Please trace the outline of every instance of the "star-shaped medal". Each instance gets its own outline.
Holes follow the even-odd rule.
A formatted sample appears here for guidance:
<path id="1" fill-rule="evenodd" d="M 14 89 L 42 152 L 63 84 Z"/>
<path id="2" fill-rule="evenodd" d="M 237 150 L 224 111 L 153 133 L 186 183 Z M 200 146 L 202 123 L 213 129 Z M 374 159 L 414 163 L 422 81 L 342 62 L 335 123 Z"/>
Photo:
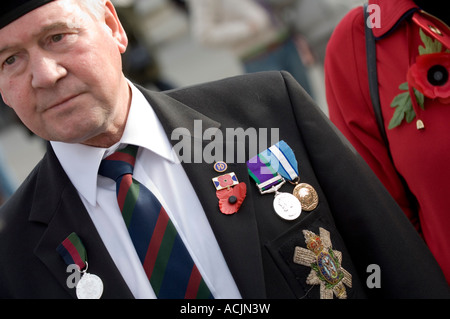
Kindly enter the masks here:
<path id="1" fill-rule="evenodd" d="M 342 258 L 342 253 L 332 249 L 332 245 L 329 232 L 323 228 L 319 228 L 320 236 L 308 230 L 303 230 L 307 249 L 297 246 L 294 253 L 293 261 L 300 265 L 311 267 L 311 271 L 307 278 L 306 283 L 310 285 L 320 285 L 320 299 L 333 299 L 333 295 L 340 299 L 347 299 L 346 287 L 352 288 L 352 275 L 341 266 Z"/>

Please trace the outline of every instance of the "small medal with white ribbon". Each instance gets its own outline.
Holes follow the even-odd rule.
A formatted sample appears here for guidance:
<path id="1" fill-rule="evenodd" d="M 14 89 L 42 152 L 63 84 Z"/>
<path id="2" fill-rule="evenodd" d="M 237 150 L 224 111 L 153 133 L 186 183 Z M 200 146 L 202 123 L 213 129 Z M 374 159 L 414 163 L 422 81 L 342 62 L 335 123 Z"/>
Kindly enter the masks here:
<path id="1" fill-rule="evenodd" d="M 282 140 L 268 149 L 271 162 L 278 163 L 278 167 L 277 169 L 278 173 L 286 179 L 292 184 L 296 185 L 293 191 L 293 195 L 299 200 L 302 206 L 302 210 L 307 211 L 312 211 L 318 206 L 318 195 L 315 189 L 310 185 L 306 183 L 300 183 L 298 164 L 294 153 L 287 143 Z"/>
<path id="2" fill-rule="evenodd" d="M 78 299 L 100 299 L 103 293 L 103 281 L 96 275 L 88 273 L 87 274 L 88 266 L 86 249 L 77 234 L 73 232 L 58 246 L 56 250 L 67 265 L 76 265 L 78 270 L 82 276 L 76 284 L 76 294 Z"/>

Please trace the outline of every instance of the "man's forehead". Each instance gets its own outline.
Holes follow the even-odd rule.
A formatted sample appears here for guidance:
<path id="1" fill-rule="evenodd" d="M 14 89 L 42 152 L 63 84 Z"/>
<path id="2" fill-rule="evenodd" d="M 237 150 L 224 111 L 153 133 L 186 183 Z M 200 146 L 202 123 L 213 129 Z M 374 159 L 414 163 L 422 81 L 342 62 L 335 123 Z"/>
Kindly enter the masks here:
<path id="1" fill-rule="evenodd" d="M 30 39 L 38 38 L 50 32 L 56 31 L 60 31 L 72 29 L 79 29 L 81 28 L 79 24 L 63 21 L 55 21 L 55 22 L 48 24 L 42 26 L 42 27 L 35 30 L 26 30 L 22 32 L 27 35 Z M 22 46 L 22 42 L 20 42 L 20 37 L 16 38 L 6 37 L 4 39 L 0 39 L 0 54 L 6 51 L 10 50 L 14 50 Z M 3 48 L 4 43 L 8 43 L 4 46 Z"/>
<path id="2" fill-rule="evenodd" d="M 7 53 L 11 51 L 16 51 L 26 47 L 29 43 L 33 43 L 50 32 L 54 32 L 63 33 L 69 30 L 79 30 L 83 29 L 85 20 L 84 17 L 89 15 L 83 16 L 75 13 L 74 8 L 70 8 L 66 6 L 62 6 L 43 12 L 38 13 L 38 8 L 34 11 L 27 14 L 19 18 L 3 28 L 0 28 L 0 54 Z M 55 3 L 59 0 L 55 0 L 53 2 Z"/>
<path id="3" fill-rule="evenodd" d="M 50 2 L 55 0 L 7 0 L 2 2 L 0 5 L 0 29 L 4 27 L 26 14 Z"/>

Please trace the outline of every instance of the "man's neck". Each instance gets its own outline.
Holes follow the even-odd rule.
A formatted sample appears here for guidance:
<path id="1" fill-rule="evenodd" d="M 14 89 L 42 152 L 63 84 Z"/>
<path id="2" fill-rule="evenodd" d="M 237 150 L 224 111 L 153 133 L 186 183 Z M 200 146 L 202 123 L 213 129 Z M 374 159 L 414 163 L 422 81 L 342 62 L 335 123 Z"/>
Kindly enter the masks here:
<path id="1" fill-rule="evenodd" d="M 114 118 L 111 123 L 109 123 L 107 128 L 103 131 L 91 138 L 86 139 L 82 144 L 95 147 L 108 148 L 120 141 L 124 132 L 127 120 L 131 105 L 132 96 L 132 92 L 131 88 L 126 80 L 124 79 L 126 87 L 124 90 L 125 94 L 123 99 L 120 106 L 116 109 L 118 113 L 113 116 Z M 126 105 L 126 107 L 122 106 Z"/>

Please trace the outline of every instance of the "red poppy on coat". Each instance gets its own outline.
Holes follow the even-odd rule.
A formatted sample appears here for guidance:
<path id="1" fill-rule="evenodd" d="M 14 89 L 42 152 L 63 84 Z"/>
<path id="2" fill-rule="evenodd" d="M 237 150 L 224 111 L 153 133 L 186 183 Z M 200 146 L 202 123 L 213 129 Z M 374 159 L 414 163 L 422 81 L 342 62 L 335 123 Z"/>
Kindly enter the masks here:
<path id="1" fill-rule="evenodd" d="M 440 102 L 448 104 L 450 101 L 450 82 L 449 78 L 450 72 L 450 53 L 433 53 L 431 54 L 424 54 L 417 57 L 416 63 L 409 68 L 407 76 L 408 83 L 429 98 L 433 99 L 438 98 Z"/>
<path id="2" fill-rule="evenodd" d="M 216 192 L 216 195 L 219 200 L 219 207 L 220 211 L 224 214 L 229 215 L 233 214 L 237 212 L 241 206 L 246 196 L 247 188 L 245 183 L 242 182 L 231 188 L 227 189 L 223 189 Z"/>

